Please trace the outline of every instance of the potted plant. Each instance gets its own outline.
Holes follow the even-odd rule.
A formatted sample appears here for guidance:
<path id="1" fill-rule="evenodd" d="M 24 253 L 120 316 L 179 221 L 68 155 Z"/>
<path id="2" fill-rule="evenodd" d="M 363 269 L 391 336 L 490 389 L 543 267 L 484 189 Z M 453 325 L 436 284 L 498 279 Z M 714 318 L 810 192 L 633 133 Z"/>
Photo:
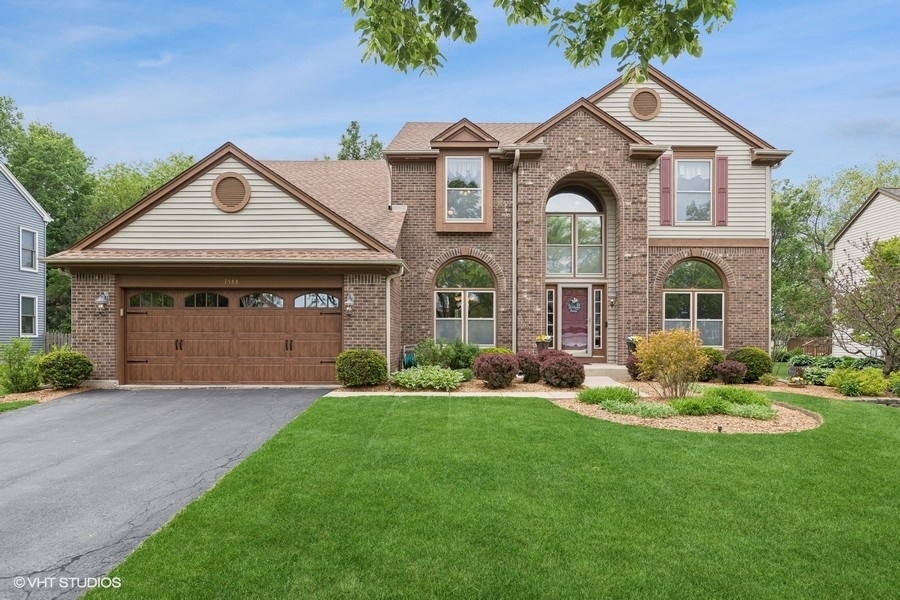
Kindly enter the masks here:
<path id="1" fill-rule="evenodd" d="M 551 341 L 551 336 L 544 334 L 538 335 L 535 339 L 538 352 L 548 349 Z"/>

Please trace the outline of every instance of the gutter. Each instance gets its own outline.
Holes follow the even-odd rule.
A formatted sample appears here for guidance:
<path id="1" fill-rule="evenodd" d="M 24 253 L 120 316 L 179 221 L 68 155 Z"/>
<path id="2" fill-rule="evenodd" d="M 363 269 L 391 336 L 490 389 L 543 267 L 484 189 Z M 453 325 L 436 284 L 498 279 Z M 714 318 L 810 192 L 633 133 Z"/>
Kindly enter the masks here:
<path id="1" fill-rule="evenodd" d="M 386 292 L 385 296 L 386 302 L 386 345 L 385 349 L 388 366 L 388 381 L 390 381 L 390 376 L 392 360 L 391 341 L 391 284 L 393 280 L 405 274 L 406 270 L 405 264 L 401 263 L 399 271 L 386 277 Z"/>
<path id="2" fill-rule="evenodd" d="M 511 311 L 512 325 L 511 331 L 512 335 L 511 345 L 514 352 L 518 352 L 517 311 L 517 305 L 518 287 L 517 274 L 518 270 L 517 265 L 518 259 L 517 255 L 518 239 L 517 209 L 518 199 L 518 172 L 520 161 L 520 149 L 516 147 L 512 167 L 512 259 L 511 280 L 512 286 Z"/>

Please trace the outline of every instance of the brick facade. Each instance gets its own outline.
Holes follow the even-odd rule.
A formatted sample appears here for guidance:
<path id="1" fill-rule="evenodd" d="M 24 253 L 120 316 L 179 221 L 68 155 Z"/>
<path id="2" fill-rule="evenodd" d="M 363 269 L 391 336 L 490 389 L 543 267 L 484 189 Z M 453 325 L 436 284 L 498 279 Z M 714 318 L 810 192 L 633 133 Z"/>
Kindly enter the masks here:
<path id="1" fill-rule="evenodd" d="M 116 359 L 117 337 L 116 325 L 118 321 L 119 307 L 117 299 L 116 276 L 112 274 L 100 273 L 76 273 L 72 273 L 71 296 L 72 324 L 72 343 L 73 349 L 83 353 L 94 363 L 94 370 L 90 379 L 99 380 L 117 380 Z M 102 291 L 109 295 L 109 305 L 102 311 L 98 311 L 95 301 Z"/>

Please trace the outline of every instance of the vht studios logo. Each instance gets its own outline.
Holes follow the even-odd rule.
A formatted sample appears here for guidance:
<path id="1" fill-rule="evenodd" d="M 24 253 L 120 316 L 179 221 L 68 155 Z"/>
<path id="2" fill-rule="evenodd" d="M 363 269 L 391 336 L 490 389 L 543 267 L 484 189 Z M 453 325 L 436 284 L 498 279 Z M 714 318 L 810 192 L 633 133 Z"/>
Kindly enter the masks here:
<path id="1" fill-rule="evenodd" d="M 30 589 L 85 589 L 98 587 L 103 588 L 121 588 L 121 579 L 117 577 L 28 577 L 19 576 L 14 578 L 14 586 L 19 589 L 29 588 Z"/>

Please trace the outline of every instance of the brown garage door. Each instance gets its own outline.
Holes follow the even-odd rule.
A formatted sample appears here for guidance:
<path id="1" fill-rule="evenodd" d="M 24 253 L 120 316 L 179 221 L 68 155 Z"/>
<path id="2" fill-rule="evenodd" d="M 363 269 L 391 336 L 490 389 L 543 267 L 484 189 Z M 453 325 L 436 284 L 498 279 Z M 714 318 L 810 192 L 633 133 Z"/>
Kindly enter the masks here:
<path id="1" fill-rule="evenodd" d="M 334 362 L 341 349 L 341 311 L 339 290 L 280 290 L 126 290 L 125 366 L 127 383 L 156 384 L 181 383 L 190 384 L 335 383 Z"/>

